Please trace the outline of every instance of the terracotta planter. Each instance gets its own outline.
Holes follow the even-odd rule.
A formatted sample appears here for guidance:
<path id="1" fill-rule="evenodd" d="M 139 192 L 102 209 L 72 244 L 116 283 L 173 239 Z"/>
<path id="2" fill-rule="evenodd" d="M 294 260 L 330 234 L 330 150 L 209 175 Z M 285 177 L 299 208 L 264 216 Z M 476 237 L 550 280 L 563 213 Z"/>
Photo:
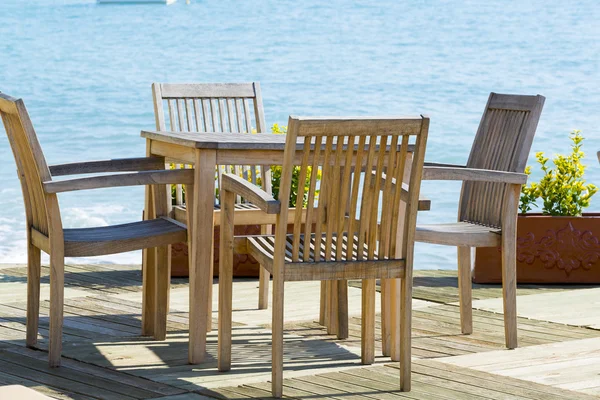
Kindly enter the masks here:
<path id="1" fill-rule="evenodd" d="M 171 261 L 171 277 L 185 277 L 189 276 L 188 252 L 188 247 L 186 243 L 179 243 L 172 246 Z M 234 254 L 234 276 L 239 277 L 259 277 L 259 265 L 253 257 L 243 254 Z M 259 225 L 248 225 L 246 226 L 236 226 L 234 230 L 234 235 L 258 235 L 261 233 Z M 219 227 L 215 227 L 214 240 L 214 276 L 218 277 L 219 249 L 220 232 Z"/>
<path id="2" fill-rule="evenodd" d="M 517 225 L 517 283 L 600 283 L 600 213 L 589 213 L 579 217 L 558 217 L 535 214 L 519 215 Z M 477 248 L 476 251 L 473 281 L 477 283 L 501 283 L 501 248 Z"/>

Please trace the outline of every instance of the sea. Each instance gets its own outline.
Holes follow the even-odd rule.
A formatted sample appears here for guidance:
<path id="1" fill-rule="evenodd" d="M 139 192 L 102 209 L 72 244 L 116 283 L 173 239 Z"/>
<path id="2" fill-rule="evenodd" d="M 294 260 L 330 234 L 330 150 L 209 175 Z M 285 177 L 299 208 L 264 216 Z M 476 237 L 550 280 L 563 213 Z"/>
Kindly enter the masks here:
<path id="1" fill-rule="evenodd" d="M 89 160 L 143 156 L 146 148 L 139 131 L 154 128 L 151 88 L 152 82 L 261 82 L 267 125 L 287 123 L 288 115 L 430 115 L 431 122 L 426 161 L 465 164 L 489 93 L 543 94 L 547 99 L 531 150 L 532 180 L 541 177 L 533 153 L 543 150 L 549 156 L 570 151 L 569 131 L 577 128 L 583 132 L 587 181 L 600 185 L 600 166 L 595 154 L 600 148 L 600 4 L 597 0 L 545 1 L 470 0 L 288 1 L 260 0 L 179 0 L 174 4 L 100 5 L 91 0 L 0 0 L 0 91 L 24 99 L 49 164 Z M 140 220 L 143 206 L 143 189 L 138 187 L 88 191 L 59 195 L 64 227 L 100 226 Z M 26 261 L 26 240 L 23 201 L 13 158 L 6 136 L 0 133 L 0 263 L 22 263 Z M 451 182 L 424 182 L 421 193 L 432 200 L 432 210 L 420 214 L 419 223 L 455 222 L 461 183 Z M 416 269 L 456 269 L 456 250 L 452 247 L 416 244 Z M 76 262 L 140 264 L 140 251 L 112 256 L 80 259 Z M 600 211 L 600 193 L 592 202 L 589 211 Z"/>

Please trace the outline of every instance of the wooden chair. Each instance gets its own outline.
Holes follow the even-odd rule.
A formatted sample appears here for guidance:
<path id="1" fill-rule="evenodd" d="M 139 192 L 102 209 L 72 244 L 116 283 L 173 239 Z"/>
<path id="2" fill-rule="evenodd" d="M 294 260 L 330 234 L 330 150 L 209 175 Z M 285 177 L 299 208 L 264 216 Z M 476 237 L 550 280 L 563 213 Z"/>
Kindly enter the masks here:
<path id="1" fill-rule="evenodd" d="M 421 176 L 429 123 L 428 117 L 406 118 L 289 118 L 280 194 L 281 202 L 235 174 L 222 174 L 222 197 L 219 299 L 219 349 L 218 366 L 220 371 L 229 371 L 231 363 L 232 305 L 232 265 L 233 249 L 253 255 L 273 275 L 272 360 L 272 392 L 274 397 L 282 397 L 284 281 L 289 281 L 362 279 L 362 362 L 369 365 L 374 359 L 375 299 L 376 279 L 402 279 L 400 324 L 395 327 L 400 330 L 401 343 L 400 386 L 402 390 L 410 391 L 412 273 L 414 238 Z M 275 234 L 233 238 L 235 195 L 241 195 L 267 213 L 276 215 Z M 298 207 L 293 211 L 293 234 L 287 234 L 288 208 L 284 206 L 290 196 L 293 168 L 300 165 L 299 180 L 310 178 L 309 190 L 305 194 L 301 184 L 296 196 L 300 205 L 306 194 L 307 204 L 305 210 Z M 401 186 L 404 170 L 412 165 L 408 190 Z M 401 198 L 407 203 L 404 216 L 399 215 Z M 415 140 L 412 162 L 409 154 L 409 140 Z M 367 173 L 351 173 L 355 165 Z"/>
<path id="2" fill-rule="evenodd" d="M 266 131 L 265 119 L 259 82 L 250 83 L 233 83 L 217 84 L 213 83 L 185 84 L 153 83 L 152 87 L 156 124 L 156 130 L 167 131 L 215 132 L 215 135 L 231 132 L 239 133 L 256 131 L 260 133 Z M 221 177 L 224 172 L 233 172 L 246 178 L 256 185 L 260 182 L 262 188 L 271 194 L 270 166 L 224 166 L 217 167 L 217 190 L 221 192 Z M 236 215 L 238 219 L 238 225 L 261 225 L 261 233 L 271 233 L 270 223 L 265 224 L 265 214 L 257 207 L 239 196 L 236 199 Z M 268 288 L 270 277 L 264 268 L 260 268 L 258 309 L 266 309 L 268 305 Z M 186 209 L 181 185 L 176 185 L 176 197 L 172 215 L 178 221 L 186 223 Z M 217 227 L 220 222 L 220 197 L 217 193 L 215 197 L 215 210 L 214 223 Z M 212 324 L 209 320 L 209 331 Z"/>
<path id="3" fill-rule="evenodd" d="M 471 265 L 471 247 L 502 246 L 502 270 L 506 348 L 517 348 L 516 277 L 516 223 L 521 185 L 526 183 L 528 177 L 523 173 L 545 100 L 544 96 L 524 96 L 491 93 L 478 129 L 466 166 L 425 163 L 422 180 L 463 180 L 463 184 L 459 203 L 458 222 L 428 225 L 417 225 L 415 241 L 458 247 L 458 280 L 459 286 L 461 329 L 464 334 L 472 334 Z"/>
<path id="4" fill-rule="evenodd" d="M 161 185 L 174 183 L 193 184 L 193 171 L 183 170 L 174 171 L 164 170 L 165 160 L 161 157 L 122 159 L 57 165 L 48 167 L 23 101 L 0 93 L 0 112 L 15 159 L 23 193 L 27 223 L 28 255 L 27 346 L 33 347 L 37 341 L 40 293 L 40 264 L 41 250 L 50 255 L 50 301 L 49 364 L 53 367 L 59 366 L 62 342 L 64 284 L 64 257 L 84 257 L 111 254 L 147 248 L 154 248 L 156 262 L 144 271 L 143 295 L 144 299 L 143 317 L 144 333 L 149 335 L 166 328 L 166 318 L 169 256 L 170 244 L 188 240 L 186 226 L 167 217 L 167 199 L 163 196 L 155 196 L 154 218 L 144 221 L 119 225 L 94 228 L 63 229 L 57 193 L 80 190 L 135 185 Z M 119 174 L 55 181 L 54 176 L 97 173 L 119 172 Z"/>

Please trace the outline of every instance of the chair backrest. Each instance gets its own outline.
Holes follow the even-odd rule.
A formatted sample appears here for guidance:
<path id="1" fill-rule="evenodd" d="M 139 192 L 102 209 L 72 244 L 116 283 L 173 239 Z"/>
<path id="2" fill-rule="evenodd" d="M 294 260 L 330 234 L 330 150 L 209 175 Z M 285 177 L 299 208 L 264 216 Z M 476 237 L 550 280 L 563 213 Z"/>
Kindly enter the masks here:
<path id="1" fill-rule="evenodd" d="M 282 207 L 280 221 L 287 221 L 287 212 L 294 212 L 291 261 L 353 261 L 403 258 L 412 251 L 424 154 L 428 133 L 429 117 L 381 118 L 298 118 L 290 117 L 289 121 L 279 199 L 295 198 L 297 206 L 295 210 Z M 316 243 L 324 243 L 325 251 L 321 254 L 312 251 L 300 252 L 300 243 L 313 237 Z M 411 169 L 408 196 L 402 195 L 400 184 L 407 169 Z M 298 173 L 298 193 L 290 193 L 294 168 Z M 300 141 L 303 145 L 301 158 L 294 158 Z M 404 218 L 400 219 L 401 200 L 406 203 Z M 304 189 L 303 182 L 309 182 L 308 191 Z M 402 237 L 402 241 L 398 244 L 397 237 Z M 310 223 L 302 224 L 303 218 Z M 305 203 L 305 208 L 298 206 Z"/>
<path id="2" fill-rule="evenodd" d="M 492 170 L 523 173 L 544 103 L 545 99 L 542 95 L 533 96 L 513 95 L 491 93 L 478 129 L 467 164 L 469 168 L 487 169 Z M 459 211 L 459 221 L 468 221 L 494 227 L 501 228 L 502 210 L 504 196 L 507 185 L 502 183 L 473 182 L 465 181 L 462 187 Z"/>
<path id="3" fill-rule="evenodd" d="M 157 130 L 225 133 L 229 132 L 242 133 L 251 133 L 254 129 L 260 133 L 266 131 L 265 121 L 260 86 L 258 82 L 249 83 L 208 83 L 186 84 L 154 83 L 152 86 Z M 253 166 L 217 166 L 217 187 L 220 187 L 220 177 L 223 172 L 232 172 L 245 177 L 254 184 L 258 183 L 257 178 L 261 175 L 261 186 L 270 193 L 271 188 L 270 175 L 267 167 Z M 176 195 L 176 204 L 181 203 L 179 186 Z"/>
<path id="4" fill-rule="evenodd" d="M 0 113 L 15 160 L 22 188 L 28 229 L 32 227 L 44 234 L 48 235 L 49 220 L 48 199 L 43 189 L 42 182 L 51 181 L 51 175 L 26 108 L 22 100 L 0 93 Z M 55 215 L 59 219 L 60 215 Z"/>

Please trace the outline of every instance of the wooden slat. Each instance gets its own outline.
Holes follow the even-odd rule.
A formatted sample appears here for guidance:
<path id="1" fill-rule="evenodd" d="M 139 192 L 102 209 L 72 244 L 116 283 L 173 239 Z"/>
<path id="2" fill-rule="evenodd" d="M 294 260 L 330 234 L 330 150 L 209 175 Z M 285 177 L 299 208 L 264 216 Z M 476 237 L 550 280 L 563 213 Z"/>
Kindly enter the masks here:
<path id="1" fill-rule="evenodd" d="M 324 157 L 324 164 L 322 167 L 322 175 L 319 195 L 318 198 L 318 204 L 316 216 L 315 233 L 316 243 L 321 243 L 323 230 L 322 224 L 324 223 L 326 215 L 328 203 L 328 192 L 330 189 L 331 182 L 326 180 L 329 176 L 331 168 L 330 162 L 333 143 L 333 136 L 328 136 L 326 139 L 326 143 Z M 315 251 L 315 261 L 321 261 L 321 251 Z M 330 257 L 327 253 L 323 255 L 325 262 Z"/>
<path id="2" fill-rule="evenodd" d="M 212 97 L 209 101 L 210 109 L 210 113 L 212 124 L 213 129 L 211 130 L 214 132 L 220 132 L 222 131 L 219 126 L 218 121 L 217 111 L 218 107 L 218 99 Z"/>
<path id="3" fill-rule="evenodd" d="M 195 121 L 196 125 L 195 129 L 197 132 L 201 132 L 203 128 L 202 114 L 201 107 L 199 99 L 193 99 L 193 104 L 195 115 Z M 204 128 L 204 131 L 206 131 L 206 128 Z"/>
<path id="4" fill-rule="evenodd" d="M 378 238 L 377 238 L 379 206 L 379 197 L 381 181 L 381 177 L 383 176 L 383 170 L 384 160 L 387 153 L 384 151 L 380 151 L 378 155 L 376 172 L 374 177 L 371 173 L 371 181 L 374 181 L 374 188 L 372 194 L 373 198 L 370 210 L 371 213 L 369 222 L 368 233 L 369 259 L 373 259 Z M 388 137 L 386 136 L 380 136 L 380 146 L 386 146 Z"/>
<path id="5" fill-rule="evenodd" d="M 226 117 L 225 113 L 226 107 L 223 99 L 219 98 L 218 100 L 217 98 L 220 121 L 220 131 L 222 132 L 226 132 L 227 130 Z"/>
<path id="6" fill-rule="evenodd" d="M 306 221 L 313 221 L 313 214 L 317 216 L 316 221 L 319 221 L 318 217 L 319 215 L 318 208 L 315 212 L 315 194 L 319 169 L 318 160 L 320 156 L 322 139 L 321 137 L 315 137 L 314 142 L 314 156 L 311 168 L 311 173 L 309 186 L 309 190 L 306 209 L 307 209 L 306 216 Z M 304 237 L 309 237 L 311 236 L 313 224 L 311 223 L 305 223 L 304 230 Z M 310 251 L 303 251 L 303 260 L 307 262 L 310 258 Z M 318 260 L 315 256 L 314 261 Z"/>
<path id="7" fill-rule="evenodd" d="M 299 181 L 298 190 L 296 198 L 296 207 L 294 215 L 294 225 L 293 232 L 294 238 L 292 256 L 292 260 L 295 262 L 299 260 L 299 252 L 302 223 L 302 214 L 305 184 L 307 177 L 307 172 L 309 167 L 308 163 L 308 159 L 310 152 L 306 150 L 300 167 L 299 178 L 298 176 Z M 310 148 L 311 138 L 307 137 L 304 141 L 305 148 Z M 303 259 L 307 259 L 306 258 L 303 253 Z M 310 186 L 309 188 L 309 194 L 310 192 Z"/>
<path id="8" fill-rule="evenodd" d="M 358 228 L 358 249 L 364 248 L 368 233 L 369 223 L 369 219 L 371 215 L 371 209 L 373 197 L 372 193 L 373 191 L 371 183 L 373 178 L 372 174 L 365 174 L 362 193 L 362 198 L 360 210 L 360 216 Z M 377 137 L 373 135 L 369 137 L 368 148 L 368 152 L 366 166 L 366 171 L 371 171 L 375 165 L 376 160 L 375 153 L 375 145 Z M 359 252 L 359 260 L 362 260 L 363 256 L 362 252 Z"/>
<path id="9" fill-rule="evenodd" d="M 344 229 L 346 229 L 344 221 L 346 212 L 350 210 L 351 197 L 350 193 L 352 188 L 351 183 L 352 176 L 351 159 L 354 156 L 352 152 L 346 151 L 346 167 L 343 168 L 343 174 L 341 178 L 340 203 L 340 209 L 336 223 L 336 237 L 341 239 L 344 235 Z M 335 259 L 338 261 L 342 260 L 342 254 L 343 246 L 338 245 L 336 249 L 336 255 Z M 355 140 L 355 136 L 349 136 L 347 140 L 348 146 L 354 147 Z M 348 228 L 348 237 L 354 237 L 354 233 Z M 349 214 L 350 220 L 354 220 L 354 215 Z M 346 286 L 345 282 L 341 283 Z"/>
<path id="10" fill-rule="evenodd" d="M 177 99 L 176 102 L 179 127 L 178 131 L 188 131 L 188 129 L 186 129 L 186 122 L 184 106 L 184 99 Z"/>
<path id="11" fill-rule="evenodd" d="M 162 89 L 162 95 L 164 99 L 173 98 L 180 98 L 184 97 L 189 98 L 200 98 L 219 97 L 223 98 L 242 97 L 254 97 L 255 93 L 252 83 L 222 83 L 200 84 L 180 84 L 164 83 L 161 85 Z"/>
<path id="12" fill-rule="evenodd" d="M 350 203 L 351 203 L 349 215 L 350 219 L 348 231 L 350 233 L 348 246 L 351 250 L 354 245 L 354 237 L 355 229 L 360 232 L 360 227 L 355 227 L 355 220 L 359 198 L 358 194 L 360 183 L 361 171 L 355 168 L 353 172 L 352 192 L 350 196 Z M 365 149 L 366 140 L 366 136 L 362 135 L 359 138 L 358 148 L 356 155 L 356 165 L 362 165 L 362 161 Z"/>
<path id="13" fill-rule="evenodd" d="M 208 99 L 201 99 L 202 107 L 202 112 L 204 124 L 204 132 L 208 132 L 216 130 L 211 126 L 211 114 L 209 108 L 210 100 Z"/>
<path id="14" fill-rule="evenodd" d="M 250 110 L 249 104 L 247 99 L 243 99 L 243 103 L 245 119 L 245 132 L 248 133 L 252 133 L 252 128 Z"/>
<path id="15" fill-rule="evenodd" d="M 394 179 L 398 182 L 402 182 L 404 178 L 404 175 L 407 163 L 407 151 L 402 150 L 397 153 L 397 166 L 395 172 Z M 402 257 L 405 255 L 398 252 L 398 244 L 396 239 L 398 235 L 398 227 L 396 223 L 390 223 L 391 234 L 390 232 L 391 243 L 389 255 L 396 257 Z M 398 221 L 400 212 L 401 190 L 400 186 L 395 186 L 392 209 L 392 221 Z M 403 135 L 401 143 L 401 149 L 407 149 L 409 140 L 409 136 Z"/>
<path id="16" fill-rule="evenodd" d="M 392 257 L 389 250 L 391 246 L 391 224 L 393 220 L 393 208 L 385 206 L 392 203 L 393 205 L 394 193 L 392 186 L 392 177 L 395 176 L 395 162 L 387 165 L 386 176 L 389 175 L 390 179 L 386 179 L 383 190 L 382 201 L 383 206 L 382 209 L 381 220 L 380 251 L 379 249 L 380 255 L 390 258 Z M 398 136 L 393 135 L 391 139 L 391 151 L 389 156 L 390 160 L 396 160 L 396 153 L 398 141 Z"/>
<path id="17" fill-rule="evenodd" d="M 330 205 L 326 210 L 325 222 L 326 226 L 325 253 L 325 261 L 330 261 L 335 260 L 335 256 L 332 253 L 332 241 L 334 232 L 337 231 L 336 223 L 338 219 L 338 214 L 345 215 L 345 207 L 341 207 L 341 202 L 340 183 L 341 162 L 343 154 L 343 150 L 344 136 L 338 136 L 335 138 L 336 144 L 336 148 L 332 156 L 335 160 L 332 169 L 329 173 L 327 184 L 328 184 L 326 195 L 328 196 L 327 205 Z"/>
<path id="18" fill-rule="evenodd" d="M 169 100 L 167 101 L 168 105 L 169 115 L 170 126 L 170 130 L 174 131 L 178 131 L 179 130 L 175 121 L 176 121 L 176 116 L 175 105 L 173 100 Z"/>

